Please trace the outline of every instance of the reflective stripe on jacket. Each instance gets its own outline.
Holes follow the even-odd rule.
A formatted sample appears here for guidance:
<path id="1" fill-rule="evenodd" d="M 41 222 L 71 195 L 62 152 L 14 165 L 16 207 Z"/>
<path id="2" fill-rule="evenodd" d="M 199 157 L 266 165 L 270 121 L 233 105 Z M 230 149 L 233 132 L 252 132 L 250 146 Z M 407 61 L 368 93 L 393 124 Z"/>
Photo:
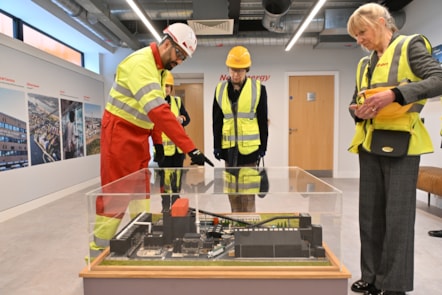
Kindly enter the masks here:
<path id="1" fill-rule="evenodd" d="M 356 131 L 349 149 L 350 152 L 358 153 L 358 145 L 362 145 L 365 150 L 370 151 L 372 133 L 374 129 L 409 131 L 411 135 L 408 151 L 408 155 L 419 155 L 425 153 L 429 153 L 433 151 L 432 141 L 419 115 L 419 114 L 426 102 L 426 98 L 402 107 L 396 103 L 393 103 L 380 110 L 377 116 L 371 120 L 366 120 L 356 123 Z M 400 35 L 391 43 L 380 58 L 373 70 L 371 81 L 367 78 L 370 65 L 371 56 L 362 58 L 359 63 L 356 73 L 357 92 L 365 90 L 375 93 L 378 88 L 381 91 L 389 88 L 393 88 L 403 83 L 412 83 L 422 80 L 414 74 L 410 66 L 408 56 L 408 47 L 411 40 L 418 36 L 422 37 L 425 41 L 428 50 L 431 52 L 431 45 L 425 37 L 418 35 L 406 36 Z M 398 110 L 395 112 L 387 112 L 388 108 L 390 110 Z M 359 103 L 364 101 L 360 98 Z M 372 55 L 377 53 L 373 52 Z"/>
<path id="2" fill-rule="evenodd" d="M 228 82 L 222 82 L 218 84 L 216 91 L 216 99 L 224 115 L 222 133 L 222 148 L 225 149 L 237 146 L 240 153 L 244 155 L 247 155 L 257 150 L 261 144 L 260 139 L 259 127 L 256 115 L 256 110 L 260 99 L 261 85 L 259 80 L 253 80 L 248 77 L 238 99 L 236 112 L 232 109 L 232 105 L 229 99 L 227 91 Z"/>
<path id="3" fill-rule="evenodd" d="M 131 54 L 121 62 L 117 68 L 115 81 L 109 95 L 109 99 L 105 107 L 109 112 L 134 124 L 135 125 L 145 129 L 153 129 L 153 124 L 147 115 L 149 111 L 162 104 L 167 103 L 164 99 L 164 88 L 159 82 L 164 80 L 167 71 L 158 70 L 153 57 L 152 49 L 148 46 Z"/>
<path id="4" fill-rule="evenodd" d="M 164 152 L 165 156 L 170 156 L 174 155 L 176 150 L 180 153 L 182 153 L 182 150 L 177 147 L 176 146 L 174 142 L 163 132 L 162 135 L 162 141 L 164 148 Z M 172 113 L 176 116 L 180 115 L 181 102 L 181 98 L 179 97 L 170 96 L 170 109 Z"/>

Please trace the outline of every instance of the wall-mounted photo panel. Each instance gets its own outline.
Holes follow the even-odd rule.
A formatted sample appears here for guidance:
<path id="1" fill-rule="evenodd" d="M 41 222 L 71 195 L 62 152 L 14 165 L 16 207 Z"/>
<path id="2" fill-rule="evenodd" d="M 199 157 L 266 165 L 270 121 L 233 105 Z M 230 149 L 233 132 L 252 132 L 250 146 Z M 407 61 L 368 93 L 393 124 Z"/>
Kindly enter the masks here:
<path id="1" fill-rule="evenodd" d="M 31 159 L 31 165 L 36 165 L 49 163 L 61 160 L 60 133 L 60 125 L 59 102 L 57 98 L 36 94 L 28 93 L 28 105 L 29 127 L 29 136 Z"/>
<path id="2" fill-rule="evenodd" d="M 433 46 L 433 50 L 432 54 L 434 58 L 438 61 L 442 68 L 442 44 L 440 44 L 438 45 L 434 47 Z"/>
<path id="3" fill-rule="evenodd" d="M 27 123 L 26 112 L 24 111 L 25 101 L 25 96 L 24 92 L 20 91 L 3 88 L 0 88 L 0 103 L 1 107 L 0 116 L 0 172 L 24 167 L 28 166 L 27 130 Z"/>
<path id="4" fill-rule="evenodd" d="M 86 155 L 100 154 L 100 147 L 101 125 L 101 121 L 102 115 L 101 106 L 92 104 L 85 103 L 84 106 L 85 117 L 86 149 Z"/>
<path id="5" fill-rule="evenodd" d="M 74 101 L 61 99 L 61 105 L 62 127 L 61 131 L 62 135 L 62 141 L 63 159 L 68 159 L 82 157 L 84 156 L 84 135 L 83 112 L 83 103 Z"/>
<path id="6" fill-rule="evenodd" d="M 104 90 L 104 77 L 51 55 L 34 47 L 4 35 L 0 35 L 0 184 L 6 184 L 1 186 L 0 209 L 0 219 L 3 211 L 14 208 L 75 185 L 93 180 L 99 176 L 100 158 L 98 154 L 85 157 L 86 151 L 84 111 L 80 107 L 86 103 L 103 106 L 104 98 L 108 94 Z M 74 156 L 77 158 L 63 160 L 65 156 L 63 137 L 63 128 L 69 119 L 70 103 L 63 104 L 63 114 L 61 99 L 81 103 L 74 109 L 77 133 Z M 20 180 L 20 185 L 5 185 L 15 183 Z"/>
<path id="7" fill-rule="evenodd" d="M 433 52 L 432 54 L 434 58 L 438 61 L 441 67 L 442 67 L 442 44 L 436 45 L 438 46 L 433 47 Z M 439 133 L 442 139 L 442 121 L 441 122 L 440 126 L 440 131 Z M 440 148 L 442 149 L 442 140 L 441 138 Z M 442 104 L 442 97 L 440 97 L 440 101 Z M 442 116 L 441 119 L 442 120 Z"/>

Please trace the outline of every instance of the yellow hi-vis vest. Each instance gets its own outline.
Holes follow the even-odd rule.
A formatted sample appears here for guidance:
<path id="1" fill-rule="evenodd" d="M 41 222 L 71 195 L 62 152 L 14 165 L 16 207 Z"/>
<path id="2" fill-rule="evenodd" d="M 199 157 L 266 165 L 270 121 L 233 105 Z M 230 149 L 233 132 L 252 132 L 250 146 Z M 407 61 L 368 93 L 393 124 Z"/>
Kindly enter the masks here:
<path id="1" fill-rule="evenodd" d="M 377 116 L 371 120 L 365 120 L 356 124 L 356 131 L 348 151 L 358 153 L 358 146 L 362 144 L 362 146 L 365 150 L 370 151 L 372 135 L 374 129 L 406 131 L 410 132 L 411 136 L 408 151 L 408 155 L 417 155 L 433 152 L 433 147 L 431 139 L 419 115 L 427 100 L 423 99 L 402 107 L 398 103 L 393 103 L 380 110 Z M 369 90 L 367 74 L 371 57 L 363 57 L 359 62 L 356 74 L 356 81 L 358 93 L 364 90 L 370 91 L 373 93 L 398 86 L 402 83 L 407 82 L 413 83 L 422 80 L 411 71 L 408 59 L 408 46 L 410 41 L 419 35 L 406 36 L 400 35 L 390 44 L 378 62 L 372 74 L 371 85 Z M 431 52 L 431 45 L 425 37 L 421 36 L 425 41 L 428 51 Z M 359 99 L 357 103 L 363 103 L 363 99 Z"/>
<path id="2" fill-rule="evenodd" d="M 246 168 L 240 168 L 239 171 L 237 169 L 233 169 L 230 174 L 228 170 L 223 172 L 224 174 L 224 193 L 229 193 L 252 194 L 256 194 L 260 192 L 261 177 L 259 173 L 258 169 L 245 167 Z"/>
<path id="3" fill-rule="evenodd" d="M 261 143 L 260 140 L 259 126 L 256 116 L 256 110 L 260 99 L 261 91 L 261 85 L 259 80 L 254 80 L 247 78 L 246 82 L 240 94 L 237 107 L 237 114 L 234 114 L 232 110 L 232 106 L 228 97 L 227 88 L 228 82 L 223 82 L 219 83 L 216 89 L 216 99 L 224 115 L 222 133 L 222 148 L 225 149 L 234 147 L 237 145 L 240 153 L 244 155 L 250 154 L 258 149 Z"/>
<path id="4" fill-rule="evenodd" d="M 163 169 L 164 174 L 163 175 L 164 179 L 162 180 L 164 181 L 163 185 L 164 185 L 163 189 L 164 193 L 179 193 L 181 189 L 181 185 L 182 169 L 172 169 L 167 168 Z"/>
<path id="5" fill-rule="evenodd" d="M 162 140 L 164 148 L 164 152 L 165 156 L 171 156 L 175 154 L 175 150 L 178 150 L 179 153 L 182 153 L 182 150 L 177 147 L 176 146 L 173 141 L 172 142 L 168 136 L 164 133 L 162 133 Z M 172 113 L 176 116 L 180 115 L 181 102 L 181 98 L 179 97 L 170 96 L 170 109 Z"/>
<path id="6" fill-rule="evenodd" d="M 124 59 L 118 66 L 116 72 L 116 78 L 112 88 L 109 94 L 109 99 L 105 107 L 107 111 L 140 127 L 146 129 L 153 129 L 153 124 L 147 115 L 151 110 L 160 105 L 166 103 L 163 85 L 167 71 L 157 69 L 151 48 L 148 46 L 133 53 Z"/>

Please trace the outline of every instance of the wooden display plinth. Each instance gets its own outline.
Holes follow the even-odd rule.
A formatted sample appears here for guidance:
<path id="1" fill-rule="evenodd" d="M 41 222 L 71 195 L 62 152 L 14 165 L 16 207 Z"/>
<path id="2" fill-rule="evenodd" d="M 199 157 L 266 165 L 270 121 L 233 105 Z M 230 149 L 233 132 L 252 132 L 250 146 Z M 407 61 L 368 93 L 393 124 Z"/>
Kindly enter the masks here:
<path id="1" fill-rule="evenodd" d="M 188 295 L 203 294 L 216 295 L 235 294 L 254 295 L 284 294 L 333 295 L 343 295 L 348 294 L 348 279 L 352 276 L 349 272 L 325 246 L 327 258 L 331 261 L 331 266 L 277 266 L 273 267 L 263 266 L 119 266 L 99 265 L 108 254 L 109 250 L 105 251 L 91 263 L 90 267 L 85 267 L 79 274 L 83 279 L 84 295 L 92 295 L 103 294 L 107 295 L 144 294 L 167 295 L 176 294 Z"/>

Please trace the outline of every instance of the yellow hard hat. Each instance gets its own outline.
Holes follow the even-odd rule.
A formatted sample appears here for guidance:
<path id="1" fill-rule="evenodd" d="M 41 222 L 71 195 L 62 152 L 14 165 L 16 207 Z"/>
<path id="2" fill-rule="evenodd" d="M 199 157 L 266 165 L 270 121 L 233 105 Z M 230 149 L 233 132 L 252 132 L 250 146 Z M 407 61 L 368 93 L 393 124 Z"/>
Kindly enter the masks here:
<path id="1" fill-rule="evenodd" d="M 171 72 L 169 70 L 165 79 L 165 85 L 172 85 L 173 87 L 174 83 L 174 78 Z"/>
<path id="2" fill-rule="evenodd" d="M 233 68 L 242 69 L 246 69 L 250 68 L 251 64 L 251 59 L 249 51 L 245 47 L 241 46 L 234 46 L 229 52 L 226 61 L 226 66 Z"/>

